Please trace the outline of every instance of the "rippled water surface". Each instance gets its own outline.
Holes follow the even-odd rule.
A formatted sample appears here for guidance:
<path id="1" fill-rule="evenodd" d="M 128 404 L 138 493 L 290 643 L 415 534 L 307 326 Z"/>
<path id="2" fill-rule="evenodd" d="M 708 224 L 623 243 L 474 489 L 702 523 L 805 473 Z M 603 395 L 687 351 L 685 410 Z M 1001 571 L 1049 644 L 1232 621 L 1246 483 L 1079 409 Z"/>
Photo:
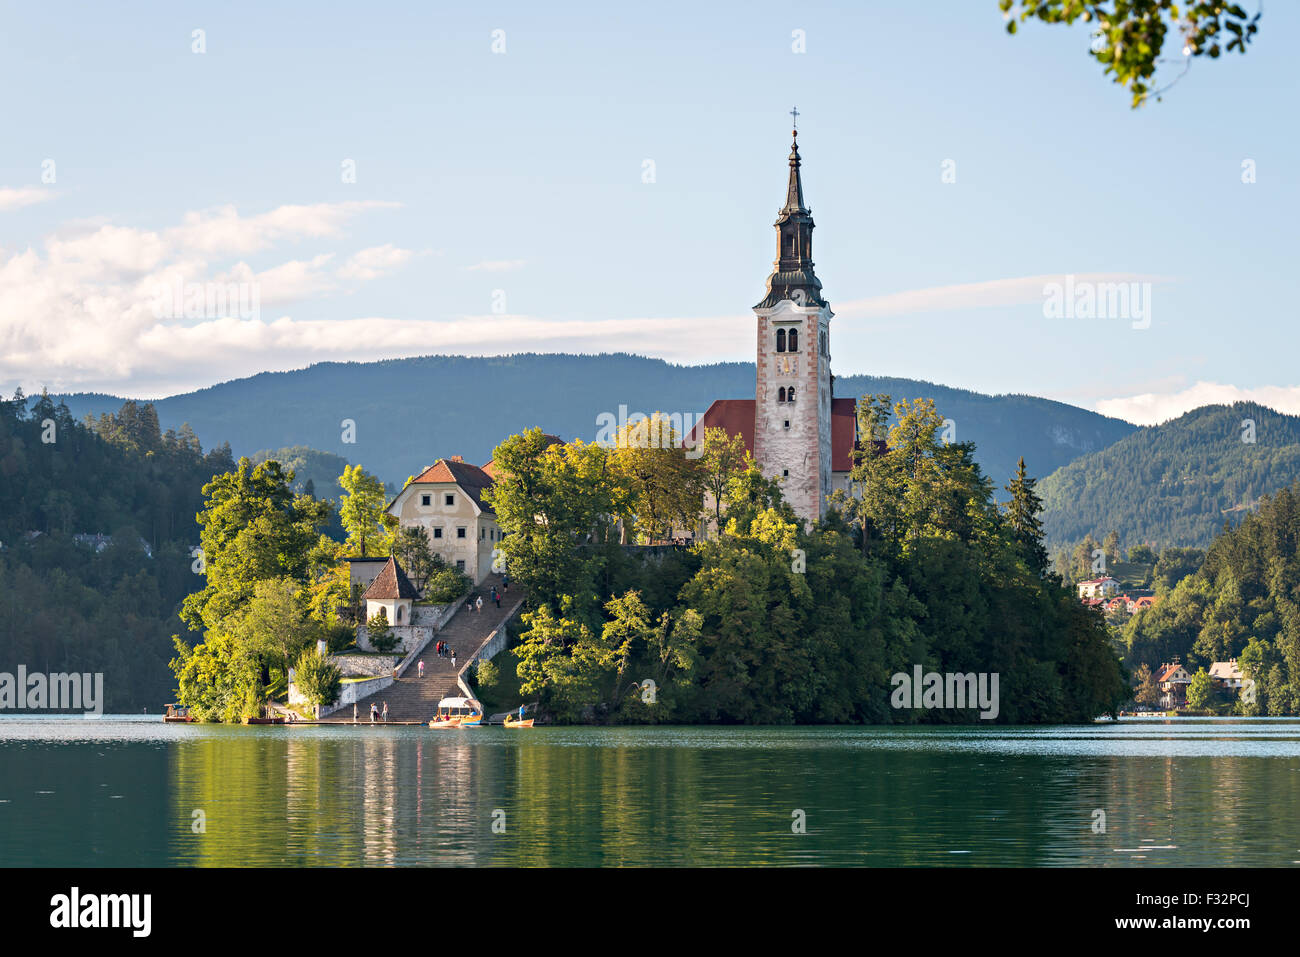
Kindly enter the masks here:
<path id="1" fill-rule="evenodd" d="M 747 864 L 907 866 L 1220 865 L 1293 866 L 1300 862 L 1300 719 L 1148 720 L 1053 728 L 573 728 L 432 730 L 414 727 L 230 727 L 165 724 L 155 717 L 51 718 L 0 719 L 0 865 L 743 865 Z"/>

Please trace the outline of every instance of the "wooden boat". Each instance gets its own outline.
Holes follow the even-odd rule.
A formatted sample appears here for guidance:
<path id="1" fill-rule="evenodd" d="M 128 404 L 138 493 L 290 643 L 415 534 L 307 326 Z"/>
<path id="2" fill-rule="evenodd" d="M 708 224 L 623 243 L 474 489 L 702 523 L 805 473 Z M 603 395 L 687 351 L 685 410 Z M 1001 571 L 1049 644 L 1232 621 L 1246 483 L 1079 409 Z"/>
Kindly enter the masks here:
<path id="1" fill-rule="evenodd" d="M 503 726 L 507 728 L 534 728 L 534 718 L 512 720 L 508 715 L 503 722 Z"/>
<path id="2" fill-rule="evenodd" d="M 181 706 L 174 703 L 170 703 L 165 706 L 165 713 L 163 717 L 164 722 L 176 722 L 191 723 L 195 720 L 187 707 Z"/>
<path id="3" fill-rule="evenodd" d="M 432 719 L 428 723 L 428 727 L 433 728 L 446 728 L 459 727 L 461 719 L 459 716 L 443 716 L 439 715 Z"/>
<path id="4" fill-rule="evenodd" d="M 271 717 L 245 717 L 242 724 L 249 725 L 265 725 L 282 724 L 286 723 L 284 716 L 278 716 Z"/>

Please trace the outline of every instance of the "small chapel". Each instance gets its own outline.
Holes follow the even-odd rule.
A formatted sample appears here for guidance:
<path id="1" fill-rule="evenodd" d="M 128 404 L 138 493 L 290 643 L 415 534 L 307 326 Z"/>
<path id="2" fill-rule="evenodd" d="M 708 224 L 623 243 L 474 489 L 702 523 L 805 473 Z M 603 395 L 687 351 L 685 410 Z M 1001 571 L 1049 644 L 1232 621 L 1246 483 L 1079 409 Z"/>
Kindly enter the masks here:
<path id="1" fill-rule="evenodd" d="M 786 198 L 775 223 L 778 246 L 773 270 L 766 281 L 766 294 L 753 308 L 756 318 L 756 389 L 754 399 L 716 399 L 696 426 L 695 437 L 702 437 L 706 428 L 721 428 L 742 438 L 765 476 L 781 480 L 785 497 L 802 520 L 811 523 L 824 516 L 831 492 L 848 488 L 856 435 L 856 404 L 853 398 L 834 399 L 830 359 L 830 323 L 833 313 L 815 273 L 812 252 L 813 218 L 804 198 L 796 125 L 793 131 Z"/>

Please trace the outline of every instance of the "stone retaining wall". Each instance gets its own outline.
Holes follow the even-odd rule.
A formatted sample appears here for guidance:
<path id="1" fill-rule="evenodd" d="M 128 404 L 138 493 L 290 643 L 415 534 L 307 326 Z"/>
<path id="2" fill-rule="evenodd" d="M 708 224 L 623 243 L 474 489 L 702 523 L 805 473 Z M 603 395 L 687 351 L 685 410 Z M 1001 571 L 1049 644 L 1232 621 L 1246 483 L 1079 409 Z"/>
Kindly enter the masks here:
<path id="1" fill-rule="evenodd" d="M 391 675 L 393 666 L 400 660 L 398 655 L 382 655 L 341 653 L 329 657 L 329 662 L 340 668 L 343 677 Z"/>

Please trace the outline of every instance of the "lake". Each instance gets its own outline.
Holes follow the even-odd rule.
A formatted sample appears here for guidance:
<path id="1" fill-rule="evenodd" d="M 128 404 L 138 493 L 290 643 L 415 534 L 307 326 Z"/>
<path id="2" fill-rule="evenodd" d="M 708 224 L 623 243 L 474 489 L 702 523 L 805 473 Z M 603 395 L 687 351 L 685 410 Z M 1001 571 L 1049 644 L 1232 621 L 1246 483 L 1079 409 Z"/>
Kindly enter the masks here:
<path id="1" fill-rule="evenodd" d="M 1153 719 L 1068 727 L 573 728 L 432 730 L 418 727 L 234 727 L 164 724 L 158 717 L 23 717 L 0 719 L 0 866 L 706 865 L 1025 866 L 1292 866 L 1300 861 L 1300 719 Z"/>

